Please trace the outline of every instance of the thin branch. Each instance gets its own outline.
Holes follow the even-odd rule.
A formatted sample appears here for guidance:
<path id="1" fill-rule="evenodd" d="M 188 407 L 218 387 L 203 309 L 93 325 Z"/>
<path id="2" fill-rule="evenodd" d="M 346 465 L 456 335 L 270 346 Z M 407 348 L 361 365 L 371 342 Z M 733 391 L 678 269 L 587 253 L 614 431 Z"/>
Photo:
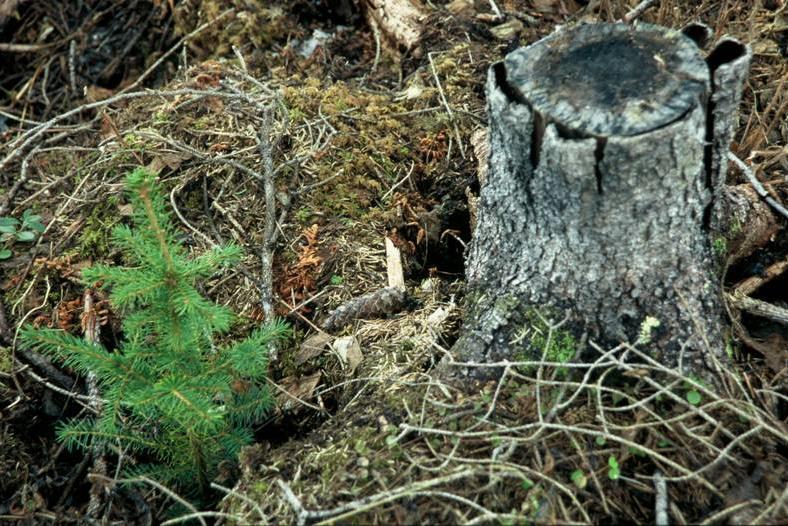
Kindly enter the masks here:
<path id="1" fill-rule="evenodd" d="M 265 220 L 262 245 L 260 251 L 260 257 L 262 265 L 261 304 L 266 321 L 270 322 L 274 319 L 273 294 L 273 254 L 276 231 L 276 197 L 274 181 L 274 170 L 271 143 L 268 135 L 270 131 L 271 123 L 270 113 L 266 112 L 263 117 L 263 122 L 258 135 L 258 149 L 262 159 L 262 166 L 263 170 L 261 175 L 265 198 Z"/>
<path id="2" fill-rule="evenodd" d="M 622 20 L 624 23 L 631 24 L 638 18 L 648 9 L 658 2 L 658 0 L 644 0 L 631 10 L 624 16 Z"/>
<path id="3" fill-rule="evenodd" d="M 37 139 L 49 129 L 57 124 L 85 111 L 110 105 L 119 102 L 147 97 L 174 97 L 186 95 L 194 95 L 202 97 L 212 96 L 233 99 L 248 99 L 246 95 L 232 94 L 215 90 L 201 90 L 184 88 L 173 90 L 147 90 L 120 94 L 98 101 L 84 104 L 63 113 L 26 131 L 18 137 L 11 144 L 5 145 L 9 152 L 0 162 L 0 172 L 21 154 Z"/>
<path id="4" fill-rule="evenodd" d="M 759 196 L 778 212 L 785 217 L 788 218 L 788 209 L 774 199 L 765 189 L 755 176 L 751 168 L 732 152 L 728 152 L 728 158 L 736 164 L 745 176 L 750 184 L 755 189 Z"/>
<path id="5" fill-rule="evenodd" d="M 130 85 L 122 89 L 119 93 L 125 93 L 137 88 L 143 81 L 177 50 L 185 43 L 192 39 L 207 28 L 221 20 L 234 11 L 234 8 L 230 8 L 221 13 L 213 19 L 201 25 L 183 37 L 167 51 L 163 54 Z"/>

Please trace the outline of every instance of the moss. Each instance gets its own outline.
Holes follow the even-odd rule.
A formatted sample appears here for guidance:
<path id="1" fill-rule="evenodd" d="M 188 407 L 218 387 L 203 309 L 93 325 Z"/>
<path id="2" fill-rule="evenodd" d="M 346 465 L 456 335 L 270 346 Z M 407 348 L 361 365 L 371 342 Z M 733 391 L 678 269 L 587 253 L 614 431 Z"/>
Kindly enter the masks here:
<path id="1" fill-rule="evenodd" d="M 723 237 L 719 237 L 714 239 L 712 244 L 712 248 L 715 254 L 719 257 L 724 257 L 727 253 L 727 240 Z"/>
<path id="2" fill-rule="evenodd" d="M 304 206 L 300 208 L 295 212 L 294 217 L 298 223 L 305 226 L 309 224 L 311 219 L 314 215 L 313 211 L 308 208 Z"/>
<path id="3" fill-rule="evenodd" d="M 731 236 L 735 236 L 742 232 L 742 225 L 740 221 L 738 219 L 734 218 L 730 226 L 730 228 L 729 232 Z"/>
<path id="4" fill-rule="evenodd" d="M 576 340 L 570 331 L 559 328 L 552 328 L 547 321 L 554 318 L 551 313 L 537 309 L 528 309 L 525 315 L 525 323 L 518 333 L 517 339 L 527 342 L 532 357 L 544 358 L 548 362 L 566 363 L 576 355 L 578 349 Z M 556 369 L 560 375 L 566 375 L 568 371 L 565 367 Z"/>
<path id="5" fill-rule="evenodd" d="M 4 373 L 8 374 L 12 372 L 13 366 L 13 362 L 10 348 L 0 347 L 0 373 Z"/>
<path id="6" fill-rule="evenodd" d="M 232 8 L 234 12 L 223 18 L 221 23 L 210 25 L 193 38 L 189 49 L 203 59 L 224 57 L 232 54 L 232 47 L 244 48 L 250 46 L 254 49 L 266 48 L 274 41 L 286 39 L 289 34 L 293 34 L 298 28 L 293 25 L 293 19 L 279 6 L 268 6 L 266 2 L 256 2 L 232 0 L 185 0 L 177 4 L 173 16 L 177 33 L 182 35 L 190 32 L 202 24 L 214 20 L 226 10 Z"/>
<path id="7" fill-rule="evenodd" d="M 520 300 L 515 295 L 505 294 L 496 299 L 493 309 L 497 317 L 506 319 L 510 317 L 513 312 L 517 310 L 520 304 Z"/>
<path id="8" fill-rule="evenodd" d="M 86 218 L 76 245 L 69 253 L 74 253 L 82 258 L 89 258 L 102 259 L 109 256 L 111 249 L 111 233 L 114 226 L 119 223 L 120 219 L 117 208 L 117 198 L 113 196 L 106 201 L 99 204 L 91 211 L 90 215 Z"/>
<path id="9" fill-rule="evenodd" d="M 641 324 L 639 335 L 637 342 L 639 344 L 646 344 L 651 341 L 653 330 L 660 326 L 660 321 L 656 318 L 649 316 L 647 316 Z"/>

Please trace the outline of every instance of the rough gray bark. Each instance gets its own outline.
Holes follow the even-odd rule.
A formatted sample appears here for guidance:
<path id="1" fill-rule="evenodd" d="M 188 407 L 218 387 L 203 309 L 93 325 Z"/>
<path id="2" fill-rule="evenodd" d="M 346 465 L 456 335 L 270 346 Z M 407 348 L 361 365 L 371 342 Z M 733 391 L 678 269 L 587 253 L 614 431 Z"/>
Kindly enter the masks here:
<path id="1" fill-rule="evenodd" d="M 587 336 L 603 347 L 626 341 L 635 342 L 647 316 L 660 321 L 648 345 L 663 362 L 681 363 L 695 373 L 705 369 L 709 357 L 724 358 L 723 321 L 717 266 L 711 252 L 710 223 L 712 207 L 723 175 L 717 151 L 728 148 L 733 113 L 741 92 L 741 83 L 750 55 L 738 42 L 716 56 L 725 60 L 709 68 L 695 42 L 680 32 L 648 25 L 597 24 L 560 31 L 531 46 L 515 51 L 489 70 L 487 88 L 491 149 L 487 180 L 481 191 L 477 227 L 469 251 L 466 270 L 469 291 L 465 324 L 452 352 L 455 361 L 492 362 L 534 353 L 519 335 L 535 309 L 556 318 L 568 315 L 568 327 L 578 339 Z M 494 369 L 470 368 L 459 373 L 485 377 Z M 714 70 L 733 80 L 711 78 Z M 724 94 L 711 91 L 714 86 L 732 90 Z"/>

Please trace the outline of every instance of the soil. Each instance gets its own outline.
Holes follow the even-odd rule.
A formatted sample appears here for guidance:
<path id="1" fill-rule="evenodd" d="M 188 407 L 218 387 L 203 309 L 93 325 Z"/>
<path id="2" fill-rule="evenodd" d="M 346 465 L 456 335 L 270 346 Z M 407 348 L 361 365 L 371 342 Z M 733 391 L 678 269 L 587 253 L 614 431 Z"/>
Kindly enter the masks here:
<path id="1" fill-rule="evenodd" d="M 175 209 L 183 244 L 196 254 L 230 240 L 246 248 L 244 263 L 205 282 L 203 293 L 238 314 L 232 336 L 243 336 L 266 319 L 261 289 L 270 273 L 277 314 L 293 325 L 293 339 L 272 358 L 270 374 L 278 406 L 256 429 L 255 441 L 215 481 L 214 499 L 192 521 L 251 524 L 278 523 L 652 522 L 656 500 L 665 499 L 671 522 L 775 523 L 788 521 L 786 454 L 786 324 L 729 306 L 730 352 L 734 365 L 722 373 L 726 391 L 718 393 L 647 360 L 647 339 L 608 354 L 611 363 L 584 371 L 571 365 L 582 343 L 566 338 L 556 320 L 535 314 L 527 334 L 543 343 L 545 363 L 514 365 L 501 381 L 463 387 L 438 380 L 430 372 L 457 339 L 463 314 L 463 254 L 472 234 L 486 124 L 484 86 L 487 68 L 514 49 L 538 40 L 562 24 L 620 20 L 637 2 L 621 0 L 497 0 L 503 17 L 493 17 L 491 2 L 463 0 L 427 2 L 419 46 L 408 50 L 369 23 L 360 0 L 92 0 L 83 2 L 0 0 L 0 218 L 39 214 L 46 229 L 32 241 L 2 240 L 11 256 L 0 260 L 0 524 L 151 524 L 197 511 L 176 502 L 177 488 L 119 484 L 118 455 L 110 456 L 109 482 L 92 477 L 93 461 L 81 451 L 68 451 L 56 440 L 58 423 L 85 414 L 77 394 L 86 394 L 85 380 L 59 363 L 45 362 L 15 341 L 18 328 L 28 322 L 81 334 L 81 269 L 97 262 L 120 263 L 110 232 L 130 216 L 121 188 L 124 175 L 139 165 L 156 172 Z M 783 0 L 661 0 L 639 19 L 677 29 L 694 20 L 710 25 L 714 41 L 727 33 L 752 46 L 754 58 L 731 151 L 749 164 L 776 203 L 788 201 L 788 60 L 788 8 Z M 774 211 L 775 233 L 747 246 L 747 255 L 728 250 L 748 224 L 730 224 L 730 235 L 715 242 L 719 258 L 732 262 L 722 279 L 730 295 L 752 276 L 763 278 L 751 296 L 785 311 L 788 247 L 784 218 Z M 407 296 L 325 332 L 322 324 L 335 308 L 387 287 L 386 236 L 401 253 Z M 260 134 L 273 145 L 277 237 L 270 269 L 262 261 L 267 203 L 261 177 Z M 101 343 L 116 347 L 119 316 L 107 302 L 100 304 Z M 90 486 L 102 493 L 102 514 L 88 518 Z M 732 165 L 727 184 L 749 184 Z"/>

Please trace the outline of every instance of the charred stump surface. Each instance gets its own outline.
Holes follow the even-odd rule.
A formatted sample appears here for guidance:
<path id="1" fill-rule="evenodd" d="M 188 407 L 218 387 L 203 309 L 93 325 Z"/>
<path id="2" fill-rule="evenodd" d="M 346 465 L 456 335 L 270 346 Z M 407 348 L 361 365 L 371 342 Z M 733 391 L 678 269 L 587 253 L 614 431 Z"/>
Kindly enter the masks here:
<path id="1" fill-rule="evenodd" d="M 487 86 L 491 149 L 488 177 L 480 195 L 478 223 L 465 265 L 469 290 L 465 324 L 452 352 L 455 361 L 486 363 L 521 357 L 537 358 L 522 329 L 537 309 L 556 320 L 568 315 L 566 327 L 578 338 L 587 337 L 603 347 L 637 340 L 645 321 L 658 326 L 651 332 L 648 347 L 659 360 L 697 373 L 724 356 L 723 318 L 719 270 L 711 251 L 712 223 L 725 172 L 719 163 L 727 151 L 736 109 L 751 55 L 746 47 L 727 38 L 705 61 L 696 41 L 681 32 L 651 25 L 593 24 L 560 31 L 528 47 L 517 50 L 489 70 Z M 484 376 L 495 369 L 473 368 L 460 373 Z"/>

